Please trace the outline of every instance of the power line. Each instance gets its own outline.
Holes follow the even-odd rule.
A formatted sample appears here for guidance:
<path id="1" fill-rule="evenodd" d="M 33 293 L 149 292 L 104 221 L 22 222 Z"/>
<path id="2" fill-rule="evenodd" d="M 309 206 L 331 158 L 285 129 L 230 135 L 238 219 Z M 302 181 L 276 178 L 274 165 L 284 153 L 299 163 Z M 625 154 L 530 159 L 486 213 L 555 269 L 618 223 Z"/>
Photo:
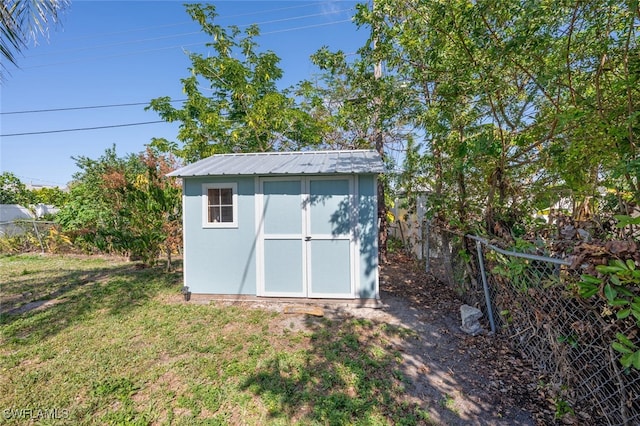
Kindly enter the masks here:
<path id="1" fill-rule="evenodd" d="M 31 58 L 39 56 L 54 55 L 58 55 L 68 53 L 72 53 L 90 50 L 94 50 L 126 45 L 140 43 L 163 40 L 182 37 L 184 36 L 199 35 L 204 33 L 200 30 L 183 33 L 173 34 L 141 39 L 123 41 L 119 42 L 79 48 L 54 51 L 28 56 Z M 252 25 L 265 25 L 315 17 L 321 16 L 325 16 L 329 13 L 319 13 L 315 14 L 302 15 L 259 22 L 248 24 L 237 25 L 239 28 L 248 27 Z M 352 11 L 354 9 L 350 8 L 348 9 L 344 9 L 332 11 L 330 14 L 335 14 L 348 11 Z"/>
<path id="2" fill-rule="evenodd" d="M 64 183 L 55 181 L 48 180 L 37 178 L 29 177 L 20 175 L 16 175 L 19 179 L 24 180 L 29 180 L 33 185 L 33 181 L 37 181 L 49 184 L 54 184 L 58 186 L 62 185 L 66 185 Z"/>
<path id="3" fill-rule="evenodd" d="M 15 111 L 7 112 L 0 112 L 0 115 L 7 115 L 22 114 L 35 113 L 52 112 L 63 111 L 80 110 L 93 109 L 110 108 L 132 106 L 149 105 L 149 102 L 136 102 L 134 103 L 112 104 L 107 105 L 87 106 L 72 107 L 58 108 L 45 109 L 33 110 Z M 171 100 L 170 103 L 186 101 L 188 99 L 179 99 L 177 100 Z"/>
<path id="4" fill-rule="evenodd" d="M 238 25 L 238 27 L 247 27 L 253 25 L 258 25 L 258 26 L 267 24 L 276 23 L 308 18 L 312 17 L 325 16 L 329 13 L 324 12 L 324 13 L 311 14 L 278 19 L 267 21 L 258 22 L 251 24 L 246 24 Z M 330 14 L 334 14 L 354 10 L 352 8 L 337 10 L 330 12 Z M 290 30 L 296 30 L 294 28 Z"/>
<path id="5" fill-rule="evenodd" d="M 145 125 L 161 123 L 167 123 L 163 120 L 156 120 L 158 121 L 153 121 L 123 124 L 103 126 L 89 127 L 81 128 L 65 129 L 44 131 L 30 132 L 18 133 L 4 134 L 0 135 L 0 137 L 9 137 L 22 136 L 33 135 L 48 134 L 69 132 L 84 131 L 105 129 L 112 128 L 127 127 Z"/>
<path id="6" fill-rule="evenodd" d="M 201 46 L 202 42 L 197 43 L 193 43 L 177 46 L 173 46 L 158 48 L 149 49 L 118 54 L 111 55 L 97 56 L 68 61 L 45 64 L 26 67 L 21 67 L 21 69 L 25 70 L 29 69 L 42 68 L 51 66 L 71 64 L 94 60 L 107 59 L 135 55 L 152 52 L 181 48 L 193 46 Z"/>
<path id="7" fill-rule="evenodd" d="M 274 30 L 269 32 L 261 33 L 261 35 L 264 35 L 280 33 L 286 32 L 306 29 L 310 28 L 314 28 L 331 25 L 349 22 L 353 22 L 352 21 L 351 19 L 344 19 L 346 20 L 335 21 L 324 23 L 311 25 L 307 25 L 302 27 L 297 27 L 280 30 Z"/>
<path id="8" fill-rule="evenodd" d="M 88 36 L 71 38 L 66 41 L 70 41 L 87 40 L 124 34 L 163 28 L 180 26 L 195 23 L 191 20 L 177 23 L 152 26 L 135 28 L 126 30 L 108 33 L 96 34 Z M 315 3 L 311 3 L 300 5 L 272 9 L 262 10 L 240 14 L 232 15 L 220 15 L 216 18 L 223 19 L 228 19 L 248 16 L 257 15 L 262 15 L 268 13 L 294 9 L 311 7 L 321 5 L 324 3 L 322 2 L 317 2 Z M 27 55 L 28 58 L 51 54 L 49 53 L 40 53 L 42 54 Z"/>
<path id="9" fill-rule="evenodd" d="M 100 49 L 125 45 L 139 43 L 169 39 L 192 35 L 201 35 L 203 31 L 193 31 L 191 32 L 167 35 L 150 38 L 123 41 L 119 42 L 85 47 L 47 52 L 36 55 L 29 56 L 29 58 L 40 56 L 53 55 L 57 55 L 69 53 L 74 53 L 83 51 Z"/>
<path id="10" fill-rule="evenodd" d="M 263 15 L 267 13 L 283 11 L 284 10 L 288 10 L 300 8 L 304 8 L 314 6 L 319 6 L 325 3 L 321 1 L 322 2 L 311 3 L 303 5 L 294 6 L 290 6 L 281 8 L 262 10 L 241 14 L 231 15 L 221 15 L 217 17 L 221 19 L 226 19 L 242 17 L 256 15 Z"/>
<path id="11" fill-rule="evenodd" d="M 203 42 L 196 42 L 198 43 L 193 43 L 178 45 L 156 48 L 111 55 L 97 56 L 68 61 L 45 64 L 24 67 L 20 67 L 24 70 L 60 65 L 64 65 L 94 60 L 115 58 L 165 50 L 176 49 L 184 49 L 185 47 L 202 46 Z M 343 20 L 333 21 L 318 24 L 304 26 L 271 31 L 260 33 L 260 36 L 302 30 L 311 28 L 315 28 L 343 23 L 352 22 L 351 18 Z"/>

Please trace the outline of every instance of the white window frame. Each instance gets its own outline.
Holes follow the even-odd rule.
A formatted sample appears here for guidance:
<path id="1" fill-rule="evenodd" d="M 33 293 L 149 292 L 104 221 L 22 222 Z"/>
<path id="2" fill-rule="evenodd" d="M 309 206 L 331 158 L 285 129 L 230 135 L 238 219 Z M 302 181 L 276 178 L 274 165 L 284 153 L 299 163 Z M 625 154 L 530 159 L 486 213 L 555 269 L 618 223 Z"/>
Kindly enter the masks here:
<path id="1" fill-rule="evenodd" d="M 237 183 L 233 182 L 229 182 L 227 183 L 210 183 L 202 184 L 202 224 L 203 228 L 238 228 L 238 214 L 237 209 L 238 205 L 237 190 Z M 208 193 L 209 189 L 232 189 L 232 198 L 233 222 L 208 222 L 209 213 L 208 210 L 209 206 Z"/>

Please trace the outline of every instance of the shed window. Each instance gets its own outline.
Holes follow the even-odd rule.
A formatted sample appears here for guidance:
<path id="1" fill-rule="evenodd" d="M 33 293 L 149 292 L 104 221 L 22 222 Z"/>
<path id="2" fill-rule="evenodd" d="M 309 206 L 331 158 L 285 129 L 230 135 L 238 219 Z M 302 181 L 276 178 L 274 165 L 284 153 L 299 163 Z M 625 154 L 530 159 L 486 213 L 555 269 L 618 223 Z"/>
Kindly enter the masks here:
<path id="1" fill-rule="evenodd" d="M 215 184 L 203 184 L 203 227 L 237 227 L 237 184 L 233 183 L 217 183 Z"/>

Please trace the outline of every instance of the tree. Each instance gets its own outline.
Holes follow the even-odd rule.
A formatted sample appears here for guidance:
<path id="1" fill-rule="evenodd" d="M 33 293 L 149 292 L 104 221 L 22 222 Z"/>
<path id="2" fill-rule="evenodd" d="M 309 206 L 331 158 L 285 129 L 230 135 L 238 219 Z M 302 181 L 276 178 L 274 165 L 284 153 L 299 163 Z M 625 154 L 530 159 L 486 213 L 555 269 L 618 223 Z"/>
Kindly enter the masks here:
<path id="1" fill-rule="evenodd" d="M 122 224 L 117 214 L 123 203 L 122 194 L 113 189 L 120 187 L 127 181 L 132 181 L 135 173 L 142 168 L 131 158 L 124 159 L 117 156 L 115 147 L 106 150 L 104 154 L 96 160 L 86 157 L 78 157 L 74 159 L 80 171 L 74 175 L 70 186 L 69 201 L 60 211 L 57 218 L 64 230 L 72 236 L 75 244 L 91 249 L 97 248 L 106 252 L 113 251 L 112 238 L 106 230 L 116 228 Z M 115 183 L 116 178 L 121 181 Z"/>
<path id="2" fill-rule="evenodd" d="M 192 162 L 217 153 L 244 152 L 259 152 L 297 149 L 317 145 L 321 142 L 316 121 L 296 106 L 294 98 L 286 91 L 279 90 L 275 84 L 284 74 L 278 64 L 280 59 L 273 51 L 259 52 L 255 39 L 259 34 L 259 28 L 254 25 L 241 32 L 235 25 L 226 29 L 213 23 L 217 14 L 213 5 L 186 5 L 187 11 L 190 15 L 212 39 L 206 46 L 214 50 L 215 54 L 210 56 L 194 53 L 189 55 L 192 62 L 191 75 L 181 80 L 187 99 L 180 109 L 173 107 L 169 97 L 154 98 L 147 109 L 155 110 L 166 122 L 181 122 L 177 138 L 183 145 L 178 146 L 165 140 L 154 140 L 155 146 L 170 150 L 187 162 Z M 212 95 L 202 94 L 205 90 Z"/>
<path id="3" fill-rule="evenodd" d="M 536 0 L 431 2 L 376 0 L 373 7 L 361 6 L 355 22 L 376 29 L 377 55 L 409 90 L 408 117 L 418 130 L 415 136 L 423 138 L 427 172 L 437 210 L 433 214 L 442 221 L 468 230 L 474 228 L 491 234 L 504 227 L 511 233 L 532 215 L 543 200 L 550 201 L 558 190 L 567 191 L 579 202 L 597 194 L 597 188 L 602 185 L 632 194 L 636 204 L 640 201 L 638 191 L 638 94 L 638 3 L 617 1 L 555 2 L 553 7 Z"/>
<path id="4" fill-rule="evenodd" d="M 108 252 L 127 254 L 132 258 L 139 259 L 146 265 L 152 265 L 157 259 L 163 246 L 169 251 L 179 245 L 181 216 L 181 190 L 175 179 L 167 178 L 166 174 L 177 166 L 170 156 L 162 155 L 150 148 L 138 155 L 130 155 L 123 158 L 117 157 L 115 147 L 108 150 L 97 160 L 81 157 L 77 158 L 76 162 L 81 171 L 75 175 L 71 185 L 69 201 L 61 210 L 57 217 L 64 231 L 70 233 L 78 244 Z"/>
<path id="5" fill-rule="evenodd" d="M 46 35 L 51 24 L 59 22 L 59 14 L 69 5 L 69 0 L 8 0 L 0 3 L 0 55 L 14 65 L 17 65 L 16 53 L 20 53 L 31 40 L 36 41 L 39 35 Z M 7 70 L 3 62 L 2 71 Z M 0 78 L 4 74 L 0 73 Z"/>
<path id="6" fill-rule="evenodd" d="M 177 164 L 172 157 L 163 155 L 149 147 L 145 152 L 138 155 L 138 159 L 144 167 L 142 171 L 135 176 L 134 182 L 118 189 L 125 192 L 126 207 L 119 211 L 127 219 L 131 230 L 131 236 L 125 246 L 129 249 L 134 256 L 140 257 L 144 264 L 153 264 L 158 257 L 163 246 L 167 257 L 167 270 L 171 270 L 171 262 L 172 252 L 180 249 L 182 245 L 182 216 L 181 187 L 176 179 L 167 177 L 168 173 L 177 168 Z"/>
<path id="7" fill-rule="evenodd" d="M 59 208 L 65 205 L 67 201 L 69 196 L 68 192 L 63 190 L 58 187 L 44 187 L 40 188 L 31 190 L 31 198 L 33 203 L 36 204 L 40 203 L 48 205 L 52 205 Z"/>
<path id="8" fill-rule="evenodd" d="M 26 188 L 25 184 L 21 182 L 21 180 L 11 172 L 5 172 L 0 175 L 0 204 L 18 204 L 24 206 L 28 206 L 31 198 L 29 192 Z"/>
<path id="9" fill-rule="evenodd" d="M 312 56 L 312 60 L 323 72 L 315 82 L 305 81 L 298 86 L 298 94 L 306 100 L 302 105 L 308 110 L 309 114 L 321 123 L 322 138 L 329 147 L 348 149 L 359 148 L 376 149 L 390 170 L 393 166 L 386 153 L 404 145 L 406 137 L 406 118 L 404 114 L 408 100 L 404 86 L 396 74 L 381 75 L 383 54 L 378 50 L 376 25 L 372 25 L 371 37 L 366 45 L 359 49 L 357 58 L 350 62 L 342 51 L 331 52 L 326 48 L 322 48 Z M 378 242 L 381 262 L 386 262 L 387 237 L 388 185 L 387 175 L 378 180 L 378 211 L 379 233 Z"/>

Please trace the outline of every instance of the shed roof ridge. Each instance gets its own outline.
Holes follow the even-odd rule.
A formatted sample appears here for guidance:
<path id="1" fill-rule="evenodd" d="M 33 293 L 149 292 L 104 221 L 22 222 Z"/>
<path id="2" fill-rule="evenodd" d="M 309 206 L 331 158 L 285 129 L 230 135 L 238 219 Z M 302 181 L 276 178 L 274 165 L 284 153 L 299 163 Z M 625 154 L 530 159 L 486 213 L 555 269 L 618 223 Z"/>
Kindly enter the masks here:
<path id="1" fill-rule="evenodd" d="M 187 165 L 169 174 L 171 176 L 201 176 L 294 174 L 375 173 L 382 173 L 384 169 L 381 157 L 375 150 L 362 150 L 328 150 L 249 153 L 216 154 Z"/>
<path id="2" fill-rule="evenodd" d="M 302 151 L 279 151 L 257 152 L 224 153 L 213 154 L 208 158 L 216 156 L 246 156 L 269 155 L 304 155 L 317 154 L 340 153 L 349 153 L 372 152 L 377 152 L 373 149 L 334 149 L 332 150 L 324 150 Z"/>

